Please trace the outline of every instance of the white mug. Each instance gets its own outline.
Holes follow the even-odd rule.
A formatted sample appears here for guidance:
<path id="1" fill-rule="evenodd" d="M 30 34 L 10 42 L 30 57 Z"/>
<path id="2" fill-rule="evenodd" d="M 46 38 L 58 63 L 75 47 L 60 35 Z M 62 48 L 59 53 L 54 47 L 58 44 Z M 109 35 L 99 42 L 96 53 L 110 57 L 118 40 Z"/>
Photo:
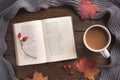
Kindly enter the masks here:
<path id="1" fill-rule="evenodd" d="M 110 56 L 110 54 L 108 50 L 107 49 L 110 44 L 111 40 L 111 35 L 109 31 L 105 26 L 96 24 L 97 25 L 93 25 L 88 28 L 85 32 L 83 37 L 83 41 L 86 47 L 90 50 L 94 52 L 100 52 L 105 58 L 109 58 Z M 92 28 L 94 28 L 95 27 L 99 27 L 105 30 L 108 36 L 108 42 L 106 46 L 101 49 L 97 50 L 91 48 L 87 45 L 86 40 L 86 35 L 88 31 Z"/>

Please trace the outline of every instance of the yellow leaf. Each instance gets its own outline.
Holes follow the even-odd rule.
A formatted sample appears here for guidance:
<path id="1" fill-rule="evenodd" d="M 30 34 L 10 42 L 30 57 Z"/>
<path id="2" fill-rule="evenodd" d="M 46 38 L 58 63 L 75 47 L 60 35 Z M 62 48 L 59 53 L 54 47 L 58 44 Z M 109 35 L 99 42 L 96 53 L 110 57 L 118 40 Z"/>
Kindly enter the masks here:
<path id="1" fill-rule="evenodd" d="M 94 76 L 95 77 L 98 73 L 99 75 L 100 70 L 96 68 L 92 68 L 94 69 L 89 69 L 85 70 L 84 75 L 85 78 L 91 80 L 95 80 Z"/>
<path id="2" fill-rule="evenodd" d="M 26 80 L 48 80 L 48 77 L 43 77 L 42 73 L 41 73 L 37 71 L 33 74 L 33 79 L 27 78 L 23 79 Z"/>

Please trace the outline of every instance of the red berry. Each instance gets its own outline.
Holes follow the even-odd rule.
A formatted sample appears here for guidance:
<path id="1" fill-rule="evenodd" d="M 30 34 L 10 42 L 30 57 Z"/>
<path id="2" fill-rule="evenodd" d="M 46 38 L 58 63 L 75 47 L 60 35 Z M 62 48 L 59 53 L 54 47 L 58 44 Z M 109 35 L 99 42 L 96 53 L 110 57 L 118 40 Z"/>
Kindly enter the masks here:
<path id="1" fill-rule="evenodd" d="M 18 38 L 19 38 L 23 35 L 21 33 L 18 33 Z"/>
<path id="2" fill-rule="evenodd" d="M 72 71 L 69 72 L 70 75 L 74 75 L 74 72 Z"/>
<path id="3" fill-rule="evenodd" d="M 72 65 L 70 63 L 67 67 L 68 69 L 72 69 Z"/>
<path id="4" fill-rule="evenodd" d="M 64 70 L 67 70 L 67 66 L 65 64 L 60 67 Z"/>
<path id="5" fill-rule="evenodd" d="M 27 40 L 29 38 L 26 36 L 22 38 L 22 40 L 23 42 Z"/>

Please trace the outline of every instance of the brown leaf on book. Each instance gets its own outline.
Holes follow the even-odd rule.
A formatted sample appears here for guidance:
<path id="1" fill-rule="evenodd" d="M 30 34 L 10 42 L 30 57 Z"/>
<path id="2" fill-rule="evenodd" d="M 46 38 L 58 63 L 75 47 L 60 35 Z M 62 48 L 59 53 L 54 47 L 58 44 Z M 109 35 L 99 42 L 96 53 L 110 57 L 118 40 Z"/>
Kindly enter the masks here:
<path id="1" fill-rule="evenodd" d="M 43 77 L 42 73 L 41 73 L 37 71 L 33 74 L 33 79 L 27 78 L 23 79 L 26 80 L 48 80 L 48 77 Z"/>

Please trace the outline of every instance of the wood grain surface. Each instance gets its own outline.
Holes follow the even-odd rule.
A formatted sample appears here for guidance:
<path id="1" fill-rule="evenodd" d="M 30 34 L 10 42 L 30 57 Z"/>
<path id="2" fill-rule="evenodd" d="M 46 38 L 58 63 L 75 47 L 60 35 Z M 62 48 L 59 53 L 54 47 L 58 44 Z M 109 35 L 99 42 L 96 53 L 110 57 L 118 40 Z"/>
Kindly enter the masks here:
<path id="1" fill-rule="evenodd" d="M 108 64 L 109 62 L 110 61 L 106 59 L 101 55 L 90 51 L 84 46 L 83 41 L 83 35 L 85 30 L 90 26 L 94 24 L 100 24 L 106 26 L 107 26 L 108 17 L 106 14 L 103 18 L 96 20 L 90 20 L 92 19 L 86 20 L 81 20 L 80 16 L 76 14 L 75 10 L 72 7 L 68 6 L 64 6 L 60 7 L 54 7 L 44 10 L 46 9 L 41 9 L 40 11 L 31 13 L 26 11 L 27 10 L 22 9 L 18 12 L 16 16 L 11 20 L 8 26 L 8 28 L 7 33 L 5 38 L 7 43 L 8 47 L 6 54 L 4 56 L 12 65 L 16 75 L 20 80 L 23 80 L 24 77 L 27 76 L 31 77 L 35 70 L 37 70 L 41 72 L 45 75 L 48 75 L 49 79 L 50 80 L 86 80 L 83 78 L 83 74 L 77 72 L 75 67 L 74 65 L 75 61 L 79 60 L 81 57 L 85 56 L 91 59 L 96 59 L 97 61 L 97 67 L 99 67 L 101 69 L 103 66 Z M 72 16 L 73 20 L 74 31 L 75 37 L 75 41 L 76 47 L 78 58 L 74 60 L 63 61 L 61 62 L 48 63 L 36 65 L 26 66 L 20 67 L 16 66 L 15 49 L 14 44 L 13 33 L 12 24 L 20 22 L 35 20 L 45 19 L 48 18 L 59 17 L 62 16 Z M 73 66 L 73 71 L 75 71 L 75 75 L 71 76 L 68 72 L 62 70 L 61 67 L 62 64 L 72 64 Z M 96 76 L 96 80 L 98 80 L 99 76 Z"/>

